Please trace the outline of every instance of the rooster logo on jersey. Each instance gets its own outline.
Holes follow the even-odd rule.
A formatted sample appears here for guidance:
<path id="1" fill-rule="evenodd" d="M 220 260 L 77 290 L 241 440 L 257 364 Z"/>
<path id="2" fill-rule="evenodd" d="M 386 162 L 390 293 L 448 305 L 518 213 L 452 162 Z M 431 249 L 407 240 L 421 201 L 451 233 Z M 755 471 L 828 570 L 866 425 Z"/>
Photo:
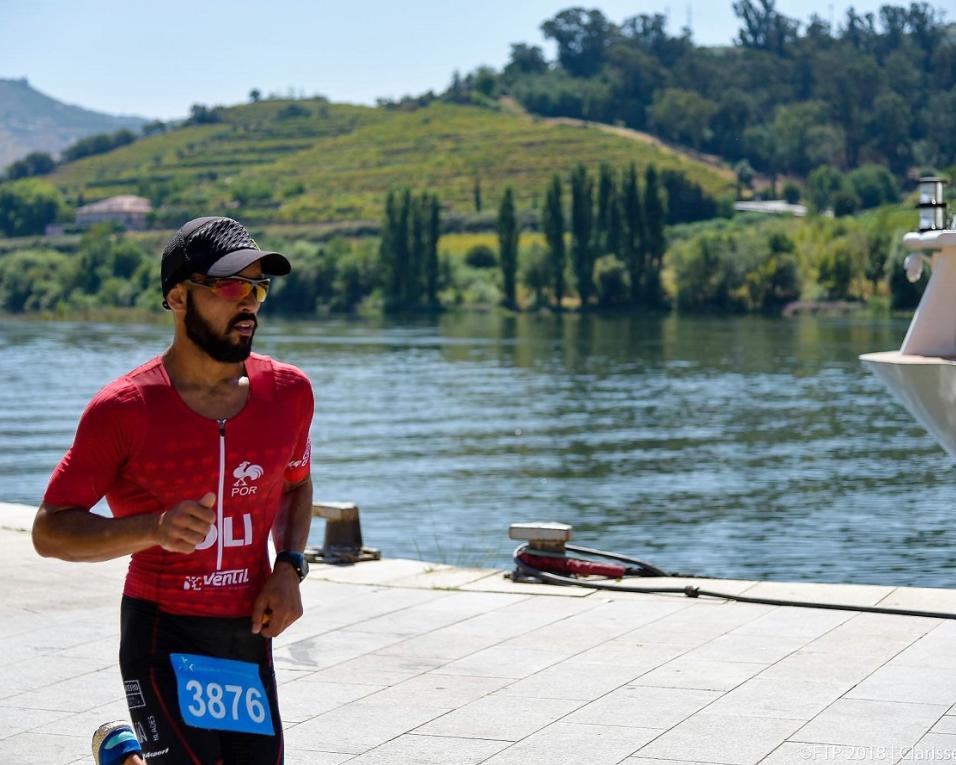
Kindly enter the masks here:
<path id="1" fill-rule="evenodd" d="M 252 464 L 248 461 L 243 461 L 233 472 L 233 476 L 237 479 L 234 486 L 246 486 L 246 479 L 254 481 L 260 478 L 264 472 L 262 467 L 256 464 Z"/>
<path id="2" fill-rule="evenodd" d="M 232 497 L 239 496 L 248 496 L 256 493 L 257 487 L 248 485 L 247 480 L 252 481 L 256 481 L 264 474 L 264 470 L 260 465 L 251 463 L 243 460 L 233 472 L 233 476 L 236 480 L 233 485 L 231 493 Z"/>

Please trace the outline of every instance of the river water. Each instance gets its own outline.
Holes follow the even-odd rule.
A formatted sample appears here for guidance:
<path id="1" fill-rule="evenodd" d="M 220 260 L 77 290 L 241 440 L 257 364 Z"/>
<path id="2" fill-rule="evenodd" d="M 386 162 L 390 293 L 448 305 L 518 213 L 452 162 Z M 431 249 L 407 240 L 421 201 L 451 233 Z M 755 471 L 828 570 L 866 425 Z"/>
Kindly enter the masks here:
<path id="1" fill-rule="evenodd" d="M 255 349 L 300 366 L 312 378 L 317 403 L 313 429 L 313 473 L 317 499 L 357 501 L 361 509 L 365 541 L 390 557 L 415 557 L 458 565 L 508 566 L 514 544 L 506 536 L 510 522 L 559 520 L 574 525 L 575 542 L 634 555 L 662 568 L 720 577 L 947 586 L 956 581 L 956 472 L 949 459 L 857 360 L 858 353 L 898 348 L 908 322 L 891 319 L 536 316 L 506 316 L 493 311 L 397 322 L 339 319 L 299 321 L 262 318 Z M 0 320 L 0 500 L 36 504 L 53 467 L 71 442 L 77 418 L 90 397 L 104 384 L 165 348 L 171 325 L 46 322 Z M 322 521 L 315 522 L 311 542 L 322 542 Z"/>

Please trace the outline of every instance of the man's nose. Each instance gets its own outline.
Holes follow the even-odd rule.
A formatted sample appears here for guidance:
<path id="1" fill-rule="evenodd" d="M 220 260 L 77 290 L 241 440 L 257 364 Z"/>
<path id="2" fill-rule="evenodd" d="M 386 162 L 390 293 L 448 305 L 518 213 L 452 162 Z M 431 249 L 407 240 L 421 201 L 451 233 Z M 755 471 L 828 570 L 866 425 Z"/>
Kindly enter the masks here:
<path id="1" fill-rule="evenodd" d="M 256 289 L 252 289 L 248 295 L 246 296 L 239 302 L 239 306 L 245 310 L 252 313 L 257 313 L 261 304 L 256 299 Z"/>

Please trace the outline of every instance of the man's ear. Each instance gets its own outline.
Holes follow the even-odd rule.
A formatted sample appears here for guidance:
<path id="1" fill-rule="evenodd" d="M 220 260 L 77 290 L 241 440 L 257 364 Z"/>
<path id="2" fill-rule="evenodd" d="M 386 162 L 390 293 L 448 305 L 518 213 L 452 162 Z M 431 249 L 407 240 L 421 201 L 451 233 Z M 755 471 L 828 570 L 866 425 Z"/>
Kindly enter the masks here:
<path id="1" fill-rule="evenodd" d="M 187 288 L 184 283 L 180 282 L 175 285 L 167 294 L 166 301 L 170 308 L 174 312 L 181 311 L 185 311 L 186 307 L 186 302 Z"/>

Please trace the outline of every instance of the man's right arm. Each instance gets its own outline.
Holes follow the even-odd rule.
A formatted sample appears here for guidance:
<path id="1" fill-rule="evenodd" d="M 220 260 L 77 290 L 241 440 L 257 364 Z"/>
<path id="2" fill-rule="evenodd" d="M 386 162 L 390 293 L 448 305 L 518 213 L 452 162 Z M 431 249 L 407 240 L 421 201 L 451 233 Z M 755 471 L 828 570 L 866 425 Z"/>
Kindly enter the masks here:
<path id="1" fill-rule="evenodd" d="M 215 504 L 215 494 L 209 492 L 197 501 L 186 500 L 161 513 L 151 513 L 120 518 L 103 517 L 77 507 L 52 506 L 46 503 L 41 504 L 33 524 L 32 537 L 35 549 L 42 557 L 54 557 L 69 561 L 95 562 L 121 557 L 158 545 L 170 552 L 191 553 L 205 538 L 216 516 L 212 509 Z"/>

